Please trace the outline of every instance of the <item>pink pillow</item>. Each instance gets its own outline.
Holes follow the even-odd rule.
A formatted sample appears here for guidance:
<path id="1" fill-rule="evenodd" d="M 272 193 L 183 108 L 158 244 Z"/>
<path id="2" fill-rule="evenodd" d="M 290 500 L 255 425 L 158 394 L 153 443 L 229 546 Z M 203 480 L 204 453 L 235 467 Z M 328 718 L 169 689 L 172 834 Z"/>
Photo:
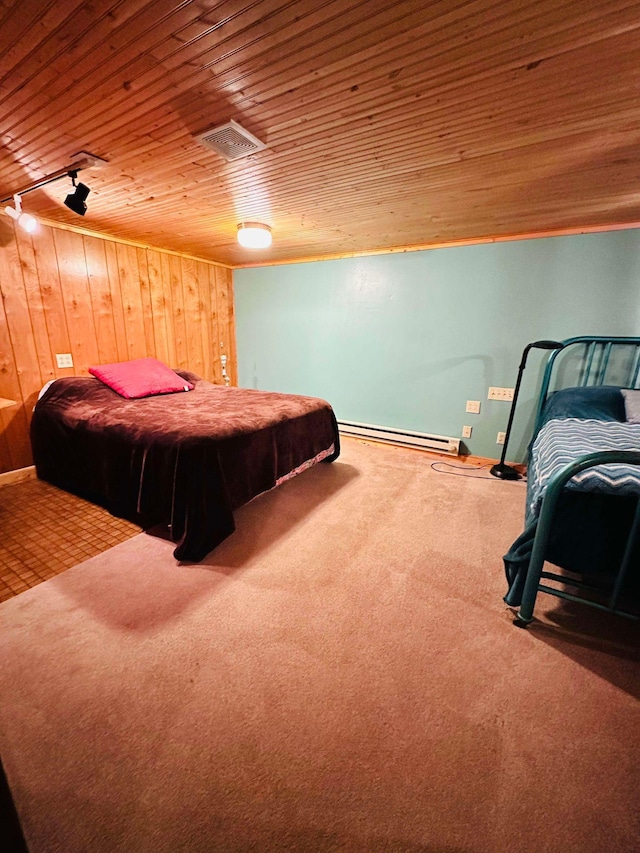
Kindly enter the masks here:
<path id="1" fill-rule="evenodd" d="M 125 398 L 131 399 L 194 389 L 193 384 L 182 378 L 162 362 L 154 358 L 149 357 L 122 362 L 100 365 L 89 368 L 89 372 L 108 386 Z"/>

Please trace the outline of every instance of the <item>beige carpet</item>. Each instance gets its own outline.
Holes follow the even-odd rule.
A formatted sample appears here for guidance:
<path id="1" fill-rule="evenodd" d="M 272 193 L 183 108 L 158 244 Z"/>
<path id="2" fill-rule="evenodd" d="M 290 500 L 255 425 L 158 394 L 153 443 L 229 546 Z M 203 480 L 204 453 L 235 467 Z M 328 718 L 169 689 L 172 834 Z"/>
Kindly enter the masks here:
<path id="1" fill-rule="evenodd" d="M 505 604 L 501 556 L 521 528 L 524 484 L 438 474 L 424 454 L 345 441 L 344 453 L 335 465 L 320 465 L 237 512 L 238 531 L 200 565 L 175 565 L 168 542 L 142 534 L 0 605 L 0 751 L 32 853 L 135 853 L 317 851 L 325 853 L 456 853 L 638 851 L 640 835 L 636 814 L 640 778 L 638 628 L 622 619 L 544 597 L 540 621 L 525 632 L 514 627 Z"/>

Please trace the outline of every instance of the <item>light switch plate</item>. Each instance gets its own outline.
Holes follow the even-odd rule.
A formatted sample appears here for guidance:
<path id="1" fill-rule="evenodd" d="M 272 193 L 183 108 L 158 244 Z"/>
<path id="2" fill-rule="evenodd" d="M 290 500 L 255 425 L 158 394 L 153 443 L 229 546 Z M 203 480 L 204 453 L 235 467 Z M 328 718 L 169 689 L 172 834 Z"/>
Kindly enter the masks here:
<path id="1" fill-rule="evenodd" d="M 488 399 L 493 400 L 512 401 L 514 394 L 514 388 L 494 387 L 490 387 L 488 393 Z"/>

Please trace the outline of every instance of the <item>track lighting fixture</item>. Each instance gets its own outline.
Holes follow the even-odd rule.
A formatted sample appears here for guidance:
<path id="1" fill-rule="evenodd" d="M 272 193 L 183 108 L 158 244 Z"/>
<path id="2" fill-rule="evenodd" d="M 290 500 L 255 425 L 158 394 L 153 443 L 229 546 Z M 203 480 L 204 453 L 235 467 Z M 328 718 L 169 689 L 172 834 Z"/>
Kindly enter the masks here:
<path id="1" fill-rule="evenodd" d="M 272 242 L 271 228 L 267 225 L 255 222 L 244 222 L 237 225 L 237 237 L 238 241 L 243 247 L 255 249 L 266 248 L 270 246 Z"/>
<path id="2" fill-rule="evenodd" d="M 90 191 L 88 187 L 82 183 L 76 184 L 77 171 L 73 171 L 68 173 L 72 180 L 74 192 L 67 195 L 64 203 L 69 209 L 78 214 L 84 216 L 87 210 L 86 199 Z"/>
<path id="3" fill-rule="evenodd" d="M 15 220 L 20 227 L 29 233 L 33 233 L 37 229 L 38 225 L 36 218 L 22 211 L 21 198 L 19 194 L 15 194 L 13 198 L 14 200 L 14 207 L 7 206 L 5 209 L 5 213 Z"/>
<path id="4" fill-rule="evenodd" d="M 13 199 L 15 207 L 5 207 L 5 213 L 15 220 L 19 225 L 29 232 L 33 232 L 37 226 L 37 220 L 33 216 L 23 213 L 21 207 L 21 196 L 29 192 L 66 177 L 71 177 L 74 191 L 66 196 L 64 203 L 69 209 L 83 217 L 87 209 L 86 200 L 91 189 L 82 183 L 76 183 L 77 174 L 80 170 L 88 168 L 101 168 L 107 161 L 86 152 L 81 152 L 74 156 L 72 164 L 35 182 L 7 197 L 0 200 L 0 205 Z"/>

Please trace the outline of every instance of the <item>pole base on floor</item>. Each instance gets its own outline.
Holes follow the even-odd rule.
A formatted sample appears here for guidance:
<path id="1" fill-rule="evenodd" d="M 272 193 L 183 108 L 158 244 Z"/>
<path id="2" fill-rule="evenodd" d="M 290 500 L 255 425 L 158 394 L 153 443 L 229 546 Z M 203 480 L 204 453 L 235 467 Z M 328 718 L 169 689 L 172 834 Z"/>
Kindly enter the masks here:
<path id="1" fill-rule="evenodd" d="M 513 467 L 502 463 L 498 463 L 490 468 L 490 473 L 494 476 L 506 480 L 514 480 L 521 479 L 522 475 Z"/>

